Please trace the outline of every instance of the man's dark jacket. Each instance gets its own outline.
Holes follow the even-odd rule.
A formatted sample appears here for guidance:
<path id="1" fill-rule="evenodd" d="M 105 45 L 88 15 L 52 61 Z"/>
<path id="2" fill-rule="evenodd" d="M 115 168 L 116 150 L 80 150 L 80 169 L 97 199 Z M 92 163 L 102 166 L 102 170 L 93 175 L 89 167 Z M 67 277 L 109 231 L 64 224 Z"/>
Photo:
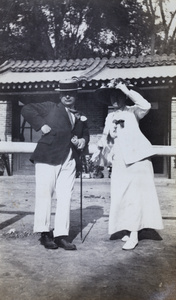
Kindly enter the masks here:
<path id="1" fill-rule="evenodd" d="M 82 121 L 81 118 L 76 118 L 75 125 L 73 129 L 66 110 L 64 105 L 61 103 L 57 104 L 53 102 L 45 102 L 41 103 L 33 103 L 25 105 L 22 109 L 22 114 L 25 120 L 31 125 L 34 130 L 39 131 L 42 126 L 46 124 L 51 127 L 51 131 L 47 134 L 42 135 L 30 159 L 33 162 L 37 162 L 44 163 L 52 165 L 56 165 L 64 163 L 69 153 L 71 146 L 73 150 L 73 157 L 75 158 L 78 169 L 80 164 L 79 157 L 82 151 L 76 149 L 71 142 L 71 137 L 76 136 L 79 138 L 84 138 L 86 142 L 86 146 L 84 152 L 88 153 L 87 147 L 89 140 L 89 132 L 88 128 L 87 121 Z"/>

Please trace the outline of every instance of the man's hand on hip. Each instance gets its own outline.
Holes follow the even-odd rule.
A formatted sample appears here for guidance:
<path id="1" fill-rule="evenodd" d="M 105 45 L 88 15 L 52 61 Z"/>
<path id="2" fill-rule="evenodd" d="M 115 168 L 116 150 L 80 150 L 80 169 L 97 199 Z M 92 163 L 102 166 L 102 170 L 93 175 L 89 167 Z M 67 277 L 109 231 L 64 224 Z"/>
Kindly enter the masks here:
<path id="1" fill-rule="evenodd" d="M 50 126 L 49 126 L 46 124 L 42 126 L 41 129 L 42 133 L 45 134 L 49 133 L 51 130 Z"/>

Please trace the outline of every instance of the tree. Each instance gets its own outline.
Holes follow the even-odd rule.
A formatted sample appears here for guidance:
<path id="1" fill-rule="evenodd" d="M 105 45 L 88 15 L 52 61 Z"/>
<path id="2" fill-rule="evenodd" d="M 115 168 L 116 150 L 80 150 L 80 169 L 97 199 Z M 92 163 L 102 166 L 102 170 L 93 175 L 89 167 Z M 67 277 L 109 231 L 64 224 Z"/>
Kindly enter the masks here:
<path id="1" fill-rule="evenodd" d="M 0 40 L 2 46 L 0 52 L 0 57 L 1 61 L 5 59 L 24 59 L 28 60 L 33 59 L 39 60 L 46 59 L 54 59 L 54 54 L 49 37 L 48 32 L 48 23 L 46 18 L 41 8 L 43 0 L 22 0 L 24 1 L 16 0 L 8 0 L 6 1 L 2 0 L 0 3 Z"/>
<path id="2" fill-rule="evenodd" d="M 168 54 L 174 51 L 174 47 L 176 43 L 176 2 L 175 5 L 172 1 L 172 8 L 170 7 L 169 9 L 169 5 L 170 1 L 168 0 L 144 0 L 143 3 L 146 11 L 148 15 L 150 27 L 151 54 L 160 53 L 168 53 Z"/>
<path id="3" fill-rule="evenodd" d="M 0 0 L 0 40 L 1 44 L 0 53 L 0 61 L 2 62 L 7 59 L 45 60 L 54 59 L 71 59 L 102 56 L 110 57 L 112 55 L 123 56 L 138 55 L 147 53 L 164 52 L 168 52 L 175 46 L 176 40 L 176 30 L 172 29 L 172 36 L 170 30 L 175 19 L 175 11 L 170 13 L 170 23 L 166 14 L 165 4 L 169 1 L 163 0 L 69 0 Z M 156 10 L 159 6 L 159 11 Z"/>
<path id="4" fill-rule="evenodd" d="M 143 53 L 148 46 L 148 40 L 149 28 L 148 24 L 146 20 L 146 14 L 143 10 L 143 8 L 141 4 L 134 0 L 128 0 L 124 1 L 121 1 L 121 6 L 120 10 L 116 14 L 116 19 L 121 20 L 118 22 L 111 18 L 111 14 L 110 11 L 108 15 L 110 22 L 107 26 L 112 30 L 113 36 L 113 43 L 110 45 L 111 53 L 115 52 L 114 53 L 120 56 L 129 56 L 133 55 L 137 56 Z M 120 15 L 120 19 L 119 18 Z"/>
<path id="5" fill-rule="evenodd" d="M 71 58 L 82 58 L 92 55 L 93 57 L 106 55 L 109 56 L 113 53 L 119 55 L 140 54 L 148 41 L 146 31 L 146 27 L 142 26 L 143 22 L 143 13 L 142 6 L 135 0 L 128 0 L 124 1 L 120 0 L 111 0 L 107 1 L 103 0 L 96 1 L 92 0 L 87 1 L 83 0 L 67 0 L 67 2 L 61 4 L 60 2 L 54 0 L 52 1 L 48 1 L 45 10 L 49 24 L 50 32 L 50 36 L 52 36 L 53 45 L 55 50 L 55 57 L 64 58 L 69 58 L 71 53 Z M 139 41 L 135 42 L 137 38 Z"/>

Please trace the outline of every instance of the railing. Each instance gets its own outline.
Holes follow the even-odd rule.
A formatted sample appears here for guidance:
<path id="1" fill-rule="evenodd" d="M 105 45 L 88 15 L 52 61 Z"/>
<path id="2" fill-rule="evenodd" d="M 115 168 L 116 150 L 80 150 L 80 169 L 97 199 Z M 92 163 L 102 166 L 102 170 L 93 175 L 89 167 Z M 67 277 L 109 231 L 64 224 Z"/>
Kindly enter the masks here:
<path id="1" fill-rule="evenodd" d="M 31 153 L 35 150 L 37 143 L 23 142 L 7 142 L 1 141 L 0 144 L 0 153 L 6 153 L 10 154 L 17 153 Z M 170 146 L 154 145 L 153 148 L 155 149 L 157 157 L 158 156 L 176 156 L 176 146 Z M 90 154 L 94 152 L 96 148 L 96 145 L 94 144 L 90 144 L 89 146 L 89 150 Z"/>
<path id="2" fill-rule="evenodd" d="M 10 164 L 11 166 L 11 164 L 9 160 L 9 154 L 22 153 L 32 153 L 35 149 L 37 145 L 37 143 L 25 142 L 7 142 L 1 141 L 0 144 L 0 159 L 2 160 L 1 165 L 3 163 L 8 175 L 12 175 Z M 176 161 L 176 146 L 168 146 L 154 145 L 153 147 L 155 150 L 156 155 L 155 156 L 175 157 L 174 162 L 175 165 Z M 90 144 L 89 147 L 89 153 L 91 154 L 95 151 L 97 146 L 94 144 Z M 170 179 L 170 174 L 169 177 Z"/>

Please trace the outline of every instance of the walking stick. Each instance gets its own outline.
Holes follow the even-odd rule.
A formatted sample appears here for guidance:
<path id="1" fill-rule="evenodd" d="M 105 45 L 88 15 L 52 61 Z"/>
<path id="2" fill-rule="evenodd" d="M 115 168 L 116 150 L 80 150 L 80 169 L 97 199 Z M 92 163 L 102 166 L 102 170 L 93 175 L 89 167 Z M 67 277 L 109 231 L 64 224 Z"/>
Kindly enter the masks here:
<path id="1" fill-rule="evenodd" d="M 81 164 L 80 179 L 80 228 L 81 242 L 82 240 L 82 150 L 81 153 L 81 157 L 80 155 Z"/>

